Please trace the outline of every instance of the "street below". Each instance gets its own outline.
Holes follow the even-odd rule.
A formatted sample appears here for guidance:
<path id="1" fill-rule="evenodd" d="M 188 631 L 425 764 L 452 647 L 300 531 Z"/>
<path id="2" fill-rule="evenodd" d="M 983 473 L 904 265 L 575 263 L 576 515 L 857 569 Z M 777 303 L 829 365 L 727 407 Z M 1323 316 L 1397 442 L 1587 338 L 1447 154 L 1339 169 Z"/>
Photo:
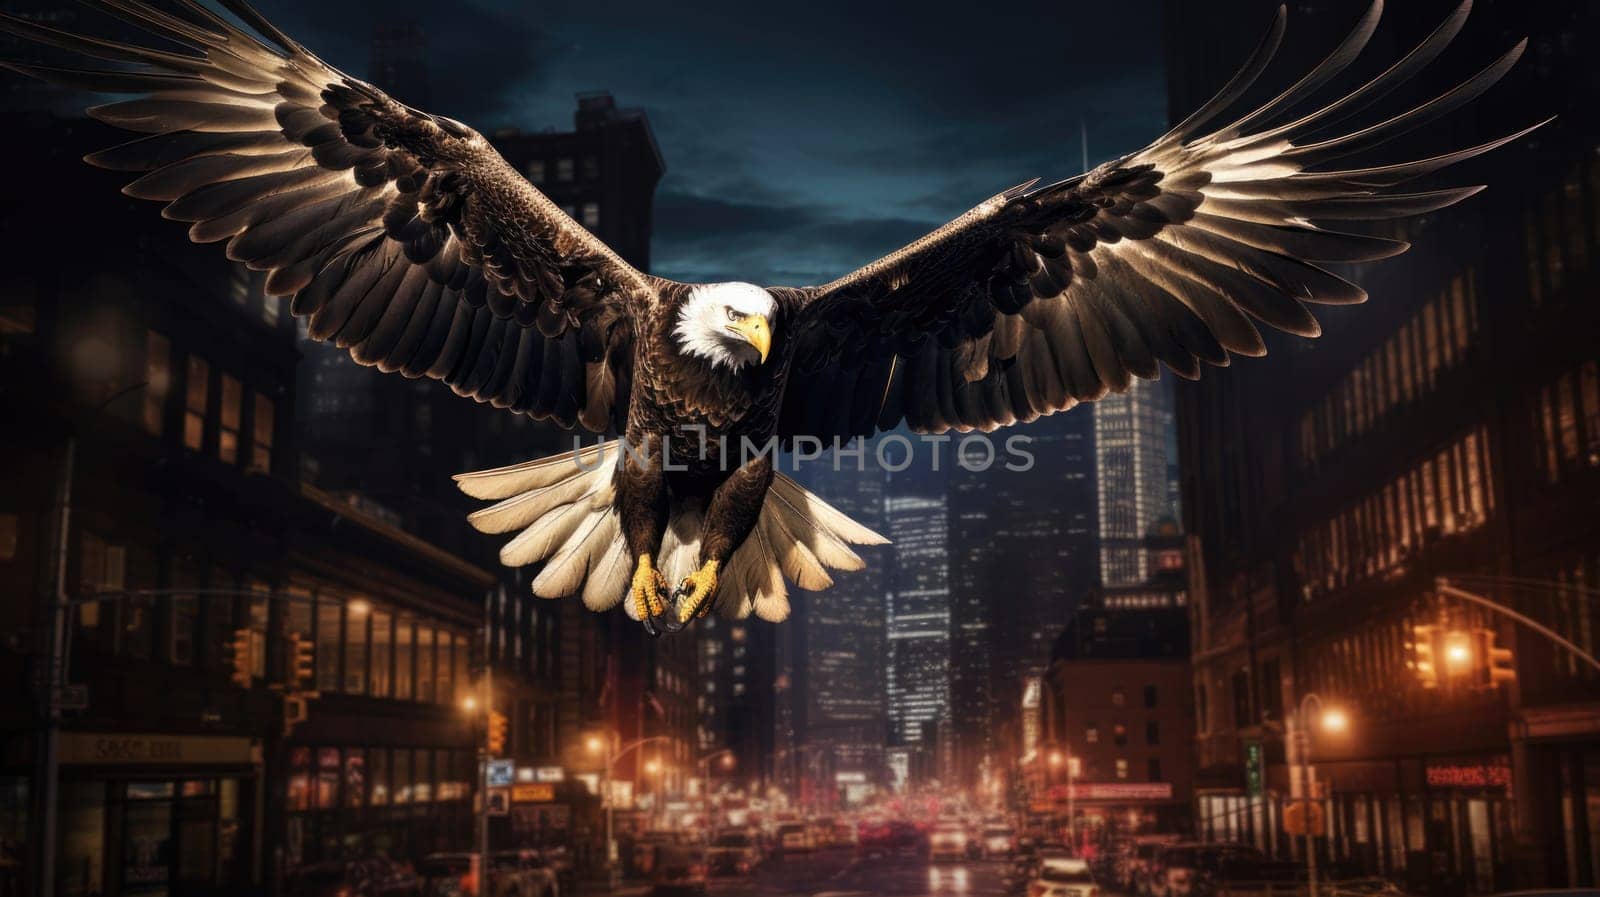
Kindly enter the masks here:
<path id="1" fill-rule="evenodd" d="M 748 876 L 710 878 L 708 892 L 715 897 L 853 897 L 869 895 L 892 897 L 934 897 L 999 897 L 1006 893 L 1004 861 L 931 862 L 916 851 L 829 849 L 773 858 Z M 617 893 L 629 897 L 653 893 L 648 885 L 621 888 Z"/>

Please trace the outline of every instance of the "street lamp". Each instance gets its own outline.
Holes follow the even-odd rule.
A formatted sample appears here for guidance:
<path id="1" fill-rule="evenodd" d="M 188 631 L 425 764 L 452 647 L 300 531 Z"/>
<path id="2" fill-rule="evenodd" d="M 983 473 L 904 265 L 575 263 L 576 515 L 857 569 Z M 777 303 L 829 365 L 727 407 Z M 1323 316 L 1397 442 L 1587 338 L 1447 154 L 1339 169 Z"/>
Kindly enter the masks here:
<path id="1" fill-rule="evenodd" d="M 609 749 L 614 740 L 614 734 L 609 732 L 604 734 L 591 734 L 585 740 L 585 747 L 590 753 L 599 755 L 603 763 L 602 798 L 605 811 L 606 835 L 606 860 L 609 871 L 614 871 L 617 858 L 614 825 L 614 802 L 613 773 L 616 762 L 622 757 L 638 748 L 650 743 L 670 740 L 668 736 L 662 735 L 647 736 L 633 741 L 613 752 Z M 657 761 L 649 761 L 658 765 Z"/>
<path id="2" fill-rule="evenodd" d="M 1343 734 L 1349 730 L 1350 721 L 1346 712 L 1338 706 L 1327 706 L 1319 695 L 1307 692 L 1301 699 L 1298 712 L 1288 719 L 1288 746 L 1299 758 L 1301 794 L 1300 799 L 1308 877 L 1308 897 L 1317 897 L 1316 845 L 1311 816 L 1312 803 L 1315 799 L 1315 768 L 1311 761 L 1313 720 L 1327 734 Z"/>
<path id="3" fill-rule="evenodd" d="M 708 848 L 712 832 L 710 802 L 711 781 L 710 766 L 712 761 L 721 758 L 721 765 L 724 770 L 732 770 L 737 763 L 733 750 L 729 748 L 722 748 L 711 752 L 698 759 L 697 764 L 701 772 L 701 782 L 702 824 L 706 830 Z"/>

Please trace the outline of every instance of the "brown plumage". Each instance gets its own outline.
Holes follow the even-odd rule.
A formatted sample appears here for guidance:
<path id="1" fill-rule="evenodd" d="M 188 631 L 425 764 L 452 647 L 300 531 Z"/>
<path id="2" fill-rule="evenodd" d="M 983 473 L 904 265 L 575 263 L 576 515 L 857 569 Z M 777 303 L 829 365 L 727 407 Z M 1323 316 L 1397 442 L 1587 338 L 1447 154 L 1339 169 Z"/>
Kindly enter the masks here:
<path id="1" fill-rule="evenodd" d="M 472 516 L 484 532 L 516 533 L 501 552 L 506 564 L 543 564 L 533 590 L 548 597 L 578 593 L 600 610 L 631 594 L 627 609 L 653 627 L 681 625 L 710 607 L 779 620 L 788 613 L 785 578 L 811 590 L 831 584 L 830 570 L 861 566 L 848 544 L 882 541 L 773 470 L 769 458 L 743 449 L 802 436 L 848 440 L 905 424 L 915 431 L 991 430 L 1096 399 L 1167 366 L 1182 376 L 1265 350 L 1254 321 L 1311 337 L 1319 328 L 1306 305 L 1364 302 L 1363 290 L 1314 263 L 1376 260 L 1404 251 L 1406 244 L 1328 225 L 1429 213 L 1471 196 L 1479 187 L 1396 193 L 1395 186 L 1499 146 L 1526 132 L 1424 160 L 1343 171 L 1331 166 L 1473 100 L 1510 69 L 1522 44 L 1452 91 L 1369 126 L 1308 140 L 1371 105 L 1432 61 L 1462 27 L 1468 0 L 1417 48 L 1368 83 L 1320 108 L 1294 112 L 1361 53 L 1383 9 L 1378 0 L 1327 58 L 1273 100 L 1208 134 L 1201 130 L 1246 92 L 1277 49 L 1285 24 L 1283 8 L 1244 69 L 1210 103 L 1148 147 L 1067 181 L 1007 189 L 907 247 L 825 286 L 794 288 L 680 284 L 639 273 L 526 182 L 470 127 L 412 109 L 325 64 L 239 0 L 220 0 L 254 35 L 189 0 L 168 12 L 137 0 L 99 0 L 95 5 L 191 52 L 178 53 L 107 42 L 0 15 L 0 30 L 125 67 L 99 70 L 9 66 L 72 88 L 137 97 L 89 110 L 99 120 L 150 136 L 87 157 L 101 167 L 143 173 L 125 192 L 157 202 L 199 242 L 225 242 L 228 256 L 268 275 L 267 290 L 289 296 L 317 339 L 336 341 L 364 365 L 442 380 L 459 394 L 547 421 L 623 436 L 623 443 L 459 478 L 465 492 L 498 502 Z"/>

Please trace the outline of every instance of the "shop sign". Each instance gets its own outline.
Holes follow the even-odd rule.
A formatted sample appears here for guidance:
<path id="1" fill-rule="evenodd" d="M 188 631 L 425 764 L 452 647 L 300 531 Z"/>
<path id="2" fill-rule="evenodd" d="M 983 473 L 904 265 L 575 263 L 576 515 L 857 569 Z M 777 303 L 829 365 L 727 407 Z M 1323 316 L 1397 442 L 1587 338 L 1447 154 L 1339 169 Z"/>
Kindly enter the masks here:
<path id="1" fill-rule="evenodd" d="M 1445 789 L 1505 789 L 1511 785 L 1511 769 L 1507 758 L 1499 757 L 1485 762 L 1451 762 L 1429 761 L 1425 767 L 1425 780 L 1428 788 Z"/>
<path id="2" fill-rule="evenodd" d="M 550 783 L 522 783 L 513 785 L 511 791 L 511 798 L 514 803 L 548 803 L 555 800 L 555 792 L 554 785 Z"/>
<path id="3" fill-rule="evenodd" d="M 1144 783 L 1077 783 L 1051 786 L 1049 793 L 1054 801 L 1066 801 L 1069 796 L 1075 800 L 1131 801 L 1146 800 L 1171 800 L 1173 795 L 1172 784 L 1165 782 Z"/>
<path id="4" fill-rule="evenodd" d="M 256 762 L 250 739 L 242 737 L 220 736 L 118 735 L 94 733 L 68 732 L 61 735 L 59 761 L 64 764 L 138 765 L 213 764 L 248 764 Z"/>
<path id="5" fill-rule="evenodd" d="M 560 766 L 546 766 L 533 768 L 533 781 L 541 783 L 550 783 L 561 782 L 565 780 L 565 769 Z"/>

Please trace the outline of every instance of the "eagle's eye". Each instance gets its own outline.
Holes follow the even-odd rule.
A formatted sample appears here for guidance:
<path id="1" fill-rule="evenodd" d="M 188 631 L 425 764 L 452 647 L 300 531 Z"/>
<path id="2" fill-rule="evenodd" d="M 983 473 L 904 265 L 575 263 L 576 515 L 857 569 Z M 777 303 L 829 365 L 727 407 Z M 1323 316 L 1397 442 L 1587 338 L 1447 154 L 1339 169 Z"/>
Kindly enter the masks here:
<path id="1" fill-rule="evenodd" d="M 725 312 L 728 320 L 732 322 L 740 320 L 742 316 L 732 307 L 725 307 Z"/>

